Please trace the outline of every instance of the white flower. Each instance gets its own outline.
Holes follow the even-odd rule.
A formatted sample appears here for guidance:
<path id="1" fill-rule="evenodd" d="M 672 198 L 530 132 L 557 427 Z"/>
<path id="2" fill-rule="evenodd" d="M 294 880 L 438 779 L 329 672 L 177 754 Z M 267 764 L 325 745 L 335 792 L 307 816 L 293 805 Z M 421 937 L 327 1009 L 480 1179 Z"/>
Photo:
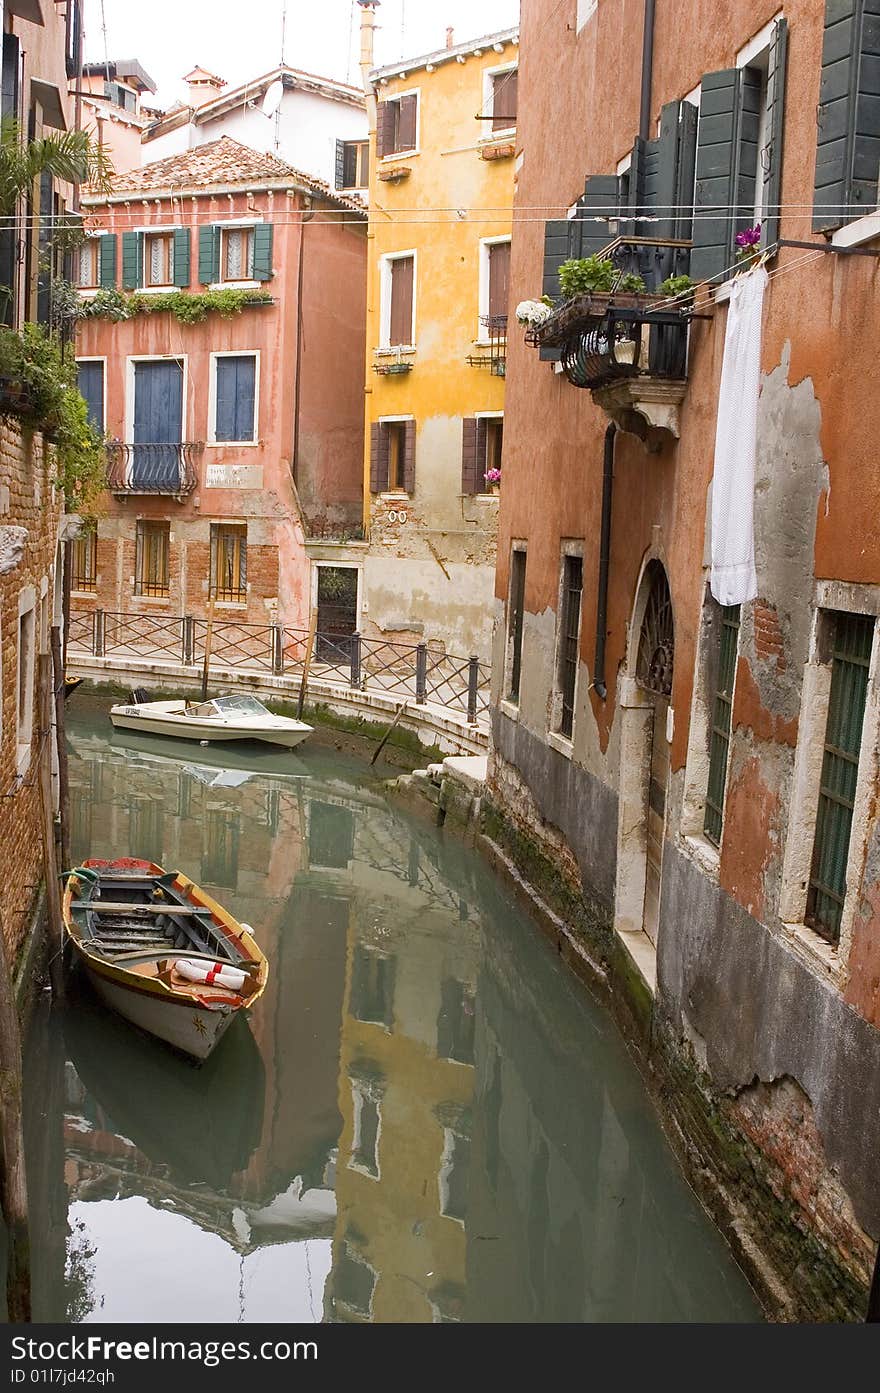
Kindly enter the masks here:
<path id="1" fill-rule="evenodd" d="M 526 300 L 519 303 L 515 312 L 516 318 L 519 323 L 537 326 L 544 323 L 549 317 L 552 311 L 549 307 L 540 301 L 532 300 Z"/>

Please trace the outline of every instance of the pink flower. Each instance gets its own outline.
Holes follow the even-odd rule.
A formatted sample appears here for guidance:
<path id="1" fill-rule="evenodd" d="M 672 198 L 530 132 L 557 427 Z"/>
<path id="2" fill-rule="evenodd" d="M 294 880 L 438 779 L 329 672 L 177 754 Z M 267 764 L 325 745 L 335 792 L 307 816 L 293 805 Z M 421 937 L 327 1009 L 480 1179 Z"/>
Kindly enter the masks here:
<path id="1" fill-rule="evenodd" d="M 760 242 L 761 234 L 761 223 L 759 222 L 754 226 L 736 234 L 735 241 L 737 247 L 744 248 L 748 248 L 756 246 Z"/>
<path id="2" fill-rule="evenodd" d="M 484 478 L 487 483 L 493 484 L 500 483 L 501 479 L 501 470 L 497 468 L 491 468 L 484 473 Z"/>

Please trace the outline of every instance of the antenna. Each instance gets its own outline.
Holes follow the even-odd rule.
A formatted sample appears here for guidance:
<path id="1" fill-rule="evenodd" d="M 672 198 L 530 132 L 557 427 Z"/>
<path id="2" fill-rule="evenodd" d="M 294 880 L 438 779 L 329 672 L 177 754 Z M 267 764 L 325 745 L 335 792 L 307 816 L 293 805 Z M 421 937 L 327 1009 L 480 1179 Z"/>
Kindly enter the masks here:
<path id="1" fill-rule="evenodd" d="M 287 0 L 282 0 L 281 38 L 281 51 L 280 62 L 283 67 L 286 61 L 285 56 L 286 44 L 287 6 Z"/>

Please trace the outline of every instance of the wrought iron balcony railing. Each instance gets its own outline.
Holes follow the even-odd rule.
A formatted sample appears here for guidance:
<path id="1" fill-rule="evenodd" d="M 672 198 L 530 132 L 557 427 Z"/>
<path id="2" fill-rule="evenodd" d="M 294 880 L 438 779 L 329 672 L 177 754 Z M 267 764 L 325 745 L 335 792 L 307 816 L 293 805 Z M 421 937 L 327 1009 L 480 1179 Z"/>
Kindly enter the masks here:
<path id="1" fill-rule="evenodd" d="M 197 459 L 204 447 L 203 442 L 158 443 L 125 443 L 112 440 L 107 447 L 108 473 L 108 488 L 110 492 L 122 495 L 152 495 L 157 494 L 181 497 L 192 493 L 198 482 Z"/>
<path id="2" fill-rule="evenodd" d="M 686 377 L 688 323 L 681 311 L 649 296 L 613 294 L 577 296 L 561 305 L 548 320 L 529 336 L 537 345 L 560 348 L 563 371 L 574 386 L 590 389 L 602 387 L 625 378 L 644 377 L 680 381 Z"/>

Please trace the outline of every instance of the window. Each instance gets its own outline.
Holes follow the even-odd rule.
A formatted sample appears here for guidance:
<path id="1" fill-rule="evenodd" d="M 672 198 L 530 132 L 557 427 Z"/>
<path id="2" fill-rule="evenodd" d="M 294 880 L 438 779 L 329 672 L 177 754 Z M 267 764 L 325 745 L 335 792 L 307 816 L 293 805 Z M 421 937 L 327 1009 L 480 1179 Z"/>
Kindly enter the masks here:
<path id="1" fill-rule="evenodd" d="M 849 613 L 838 613 L 828 617 L 832 626 L 830 651 L 831 678 L 815 833 L 805 916 L 805 922 L 834 944 L 838 941 L 847 886 L 846 877 L 874 627 L 873 617 Z"/>
<path id="2" fill-rule="evenodd" d="M 557 670 L 558 696 L 558 733 L 570 740 L 573 733 L 574 707 L 579 657 L 579 644 L 582 590 L 583 586 L 583 564 L 581 555 L 565 555 L 563 560 Z"/>
<path id="3" fill-rule="evenodd" d="M 245 525 L 212 524 L 210 538 L 210 569 L 209 598 L 224 603 L 246 603 L 247 597 L 246 564 L 247 542 L 247 530 Z"/>
<path id="4" fill-rule="evenodd" d="M 76 259 L 77 277 L 77 284 L 79 288 L 97 288 L 100 282 L 99 249 L 100 239 L 95 237 L 87 237 L 79 247 L 73 253 Z"/>
<path id="5" fill-rule="evenodd" d="M 257 358 L 255 354 L 214 355 L 214 401 L 212 437 L 214 443 L 233 442 L 252 444 L 257 441 L 257 415 L 256 404 L 257 382 Z"/>
<path id="6" fill-rule="evenodd" d="M 514 548 L 511 554 L 511 565 L 509 587 L 508 616 L 508 667 L 507 700 L 515 704 L 519 703 L 524 615 L 525 576 L 527 554 L 525 548 L 520 546 Z"/>
<path id="7" fill-rule="evenodd" d="M 415 341 L 415 256 L 412 252 L 401 255 L 384 257 L 382 263 L 381 286 L 382 297 L 381 316 L 381 348 L 412 347 Z"/>
<path id="8" fill-rule="evenodd" d="M 708 784 L 705 803 L 704 834 L 716 847 L 720 846 L 723 820 L 725 787 L 728 767 L 732 705 L 740 622 L 740 606 L 719 606 L 711 599 L 716 610 L 719 627 L 717 661 L 711 716 Z"/>
<path id="9" fill-rule="evenodd" d="M 170 522 L 152 522 L 140 520 L 137 525 L 136 550 L 135 595 L 152 597 L 167 597 L 169 593 L 169 556 Z"/>
<path id="10" fill-rule="evenodd" d="M 129 112 L 135 112 L 137 108 L 137 95 L 136 91 L 120 83 L 104 81 L 104 96 L 113 104 Z"/>
<path id="11" fill-rule="evenodd" d="M 853 0 L 844 6 L 836 0 L 826 0 L 821 79 L 817 113 L 818 127 L 815 173 L 813 231 L 830 231 L 877 208 L 880 159 L 877 118 L 877 6 L 865 0 Z"/>
<path id="12" fill-rule="evenodd" d="M 237 888 L 240 832 L 240 820 L 237 812 L 221 808 L 207 808 L 205 812 L 205 845 L 203 850 L 201 876 L 203 881 L 208 884 L 233 889 Z"/>
<path id="13" fill-rule="evenodd" d="M 71 586 L 74 591 L 92 593 L 96 591 L 96 535 L 94 530 L 90 529 L 84 531 L 71 542 Z"/>
<path id="14" fill-rule="evenodd" d="M 250 281 L 254 279 L 254 228 L 232 228 L 223 230 L 221 240 L 220 280 L 224 282 Z"/>
<path id="15" fill-rule="evenodd" d="M 34 685 L 36 641 L 36 614 L 34 592 L 29 592 L 29 598 L 22 597 L 20 604 L 25 606 L 19 616 L 18 637 L 17 724 L 17 734 L 19 769 L 29 755 L 33 731 Z"/>
<path id="16" fill-rule="evenodd" d="M 393 1024 L 393 1006 L 396 972 L 396 958 L 364 945 L 357 945 L 354 954 L 352 972 L 350 1011 L 356 1020 L 381 1025 L 390 1032 Z"/>
<path id="17" fill-rule="evenodd" d="M 444 1131 L 444 1147 L 438 1180 L 440 1213 L 464 1224 L 467 1213 L 467 1195 L 471 1144 L 470 1137 L 445 1126 Z"/>
<path id="18" fill-rule="evenodd" d="M 151 235 L 144 235 L 144 285 L 148 287 L 170 287 L 173 283 L 173 234 L 169 233 Z"/>
<path id="19" fill-rule="evenodd" d="M 89 422 L 99 431 L 103 433 L 105 425 L 104 380 L 104 359 L 77 361 L 77 386 L 87 405 Z"/>
<path id="20" fill-rule="evenodd" d="M 311 800 L 309 804 L 309 866 L 345 869 L 349 867 L 354 851 L 354 816 L 352 810 L 343 806 Z"/>
<path id="21" fill-rule="evenodd" d="M 418 93 L 408 93 L 379 103 L 377 114 L 377 151 L 379 159 L 392 155 L 416 150 L 418 142 Z"/>
<path id="22" fill-rule="evenodd" d="M 516 126 L 518 97 L 518 71 L 515 67 L 504 71 L 490 74 L 492 113 L 491 127 L 493 132 L 497 130 L 508 130 Z"/>
<path id="23" fill-rule="evenodd" d="M 339 189 L 366 189 L 369 184 L 369 141 L 337 141 L 336 170 L 335 186 Z"/>
<path id="24" fill-rule="evenodd" d="M 403 420 L 384 420 L 374 424 L 371 429 L 371 492 L 402 491 L 412 495 L 414 491 L 415 447 L 416 423 L 410 418 Z"/>
<path id="25" fill-rule="evenodd" d="M 138 855 L 161 865 L 164 858 L 164 808 L 161 796 L 155 798 L 138 796 L 131 799 L 129 807 L 129 846 L 136 848 Z"/>
<path id="26" fill-rule="evenodd" d="M 352 1080 L 353 1116 L 353 1137 L 349 1168 L 360 1171 L 376 1179 L 380 1176 L 378 1151 L 381 1128 L 380 1095 L 376 1086 Z"/>
<path id="27" fill-rule="evenodd" d="M 485 477 L 492 471 L 501 471 L 503 448 L 503 414 L 463 419 L 462 427 L 462 493 L 472 495 L 486 492 L 498 484 L 499 480 Z"/>
<path id="28" fill-rule="evenodd" d="M 509 239 L 481 242 L 480 289 L 480 315 L 481 327 L 480 338 L 492 337 L 493 332 L 502 334 L 506 331 L 510 288 L 511 243 Z"/>
<path id="29" fill-rule="evenodd" d="M 441 1005 L 437 1022 L 437 1053 L 439 1058 L 451 1060 L 465 1064 L 474 1064 L 475 998 L 473 987 L 457 979 L 447 978 L 441 984 Z"/>

